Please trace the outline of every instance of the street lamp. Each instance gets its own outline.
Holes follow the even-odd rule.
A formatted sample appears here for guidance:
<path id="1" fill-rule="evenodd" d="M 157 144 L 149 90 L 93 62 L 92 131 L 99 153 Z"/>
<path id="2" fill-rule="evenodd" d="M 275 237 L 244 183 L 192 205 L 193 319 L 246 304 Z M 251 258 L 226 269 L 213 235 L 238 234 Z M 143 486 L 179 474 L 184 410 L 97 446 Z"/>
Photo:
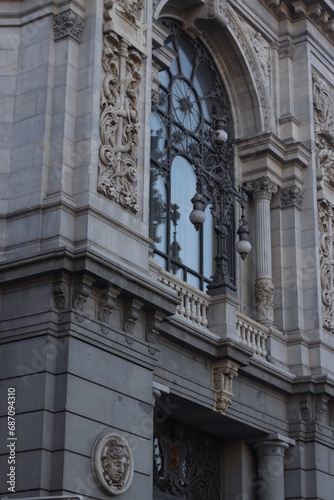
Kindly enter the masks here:
<path id="1" fill-rule="evenodd" d="M 244 211 L 248 197 L 245 185 L 240 185 L 238 191 L 235 187 L 233 181 L 231 156 L 232 144 L 229 135 L 225 116 L 214 117 L 209 135 L 210 139 L 210 144 L 207 149 L 205 159 L 198 155 L 194 155 L 194 162 L 198 181 L 195 195 L 192 199 L 193 207 L 189 217 L 197 231 L 205 221 L 205 208 L 211 203 L 211 212 L 216 221 L 215 230 L 217 241 L 216 269 L 208 288 L 212 294 L 226 293 L 227 289 L 236 291 L 227 248 L 227 238 L 233 228 L 233 209 L 235 200 L 241 205 L 242 213 L 238 230 L 239 239 L 236 248 L 243 261 L 252 248 L 248 239 L 249 231 Z"/>

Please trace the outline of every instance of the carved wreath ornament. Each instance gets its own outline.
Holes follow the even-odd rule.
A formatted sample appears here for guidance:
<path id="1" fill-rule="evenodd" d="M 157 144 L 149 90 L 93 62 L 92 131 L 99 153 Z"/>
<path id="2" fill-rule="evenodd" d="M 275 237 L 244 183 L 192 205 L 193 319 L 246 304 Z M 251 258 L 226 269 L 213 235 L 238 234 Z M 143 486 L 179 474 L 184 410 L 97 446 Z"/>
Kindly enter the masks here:
<path id="1" fill-rule="evenodd" d="M 133 466 L 133 458 L 131 450 L 126 440 L 121 435 L 114 433 L 103 433 L 97 440 L 94 445 L 92 455 L 92 467 L 95 478 L 102 490 L 112 496 L 122 495 L 130 486 L 133 478 L 134 469 Z"/>

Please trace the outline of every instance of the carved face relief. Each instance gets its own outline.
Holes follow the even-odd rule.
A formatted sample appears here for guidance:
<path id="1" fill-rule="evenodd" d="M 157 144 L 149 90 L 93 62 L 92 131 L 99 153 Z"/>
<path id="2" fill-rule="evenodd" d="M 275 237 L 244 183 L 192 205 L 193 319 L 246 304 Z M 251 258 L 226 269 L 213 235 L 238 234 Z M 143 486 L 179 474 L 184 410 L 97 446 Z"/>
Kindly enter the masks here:
<path id="1" fill-rule="evenodd" d="M 122 4 L 126 14 L 131 20 L 136 21 L 138 18 L 138 12 L 143 9 L 143 2 L 138 0 L 122 0 Z"/>
<path id="2" fill-rule="evenodd" d="M 93 449 L 92 458 L 92 466 L 96 481 L 103 490 L 113 496 L 122 494 L 128 489 L 132 481 L 133 475 L 133 459 L 131 450 L 127 442 L 121 435 L 113 433 L 105 433 L 97 439 Z"/>

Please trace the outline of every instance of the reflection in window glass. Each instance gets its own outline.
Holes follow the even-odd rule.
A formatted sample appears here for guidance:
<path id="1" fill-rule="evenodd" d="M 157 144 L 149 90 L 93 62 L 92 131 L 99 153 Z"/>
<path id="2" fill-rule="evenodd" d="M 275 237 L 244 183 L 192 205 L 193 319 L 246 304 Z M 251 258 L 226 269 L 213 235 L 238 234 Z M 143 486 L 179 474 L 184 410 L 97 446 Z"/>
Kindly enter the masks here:
<path id="1" fill-rule="evenodd" d="M 191 200 L 198 189 L 202 189 L 203 177 L 196 177 L 196 169 L 209 164 L 211 156 L 215 154 L 209 136 L 213 118 L 222 114 L 231 120 L 224 90 L 219 75 L 210 55 L 198 39 L 192 41 L 186 37 L 179 22 L 163 18 L 162 22 L 172 34 L 168 41 L 168 45 L 176 54 L 171 67 L 160 72 L 159 103 L 153 103 L 151 128 L 152 134 L 151 145 L 153 166 L 151 176 L 150 233 L 153 243 L 155 258 L 165 269 L 194 286 L 205 290 L 213 273 L 213 257 L 216 251 L 216 239 L 214 231 L 214 222 L 210 212 L 210 207 L 206 207 L 206 221 L 197 232 L 189 220 L 189 215 L 193 208 Z"/>
<path id="2" fill-rule="evenodd" d="M 152 113 L 151 118 L 151 154 L 157 157 L 162 156 L 165 151 L 166 147 L 166 134 L 165 127 L 161 119 L 157 113 Z"/>
<path id="3" fill-rule="evenodd" d="M 150 237 L 153 241 L 155 248 L 164 252 L 166 248 L 166 192 L 165 183 L 163 177 L 155 167 L 151 168 L 150 185 L 150 218 L 149 233 Z"/>
<path id="4" fill-rule="evenodd" d="M 199 243 L 199 233 L 195 231 L 193 226 L 189 220 L 189 215 L 193 207 L 191 201 L 196 191 L 196 176 L 192 166 L 183 156 L 176 156 L 173 162 L 171 172 L 171 213 L 170 218 L 171 230 L 171 241 L 170 252 L 172 260 L 182 263 L 186 263 L 187 267 L 199 272 Z"/>
<path id="5" fill-rule="evenodd" d="M 214 88 L 215 83 L 214 81 L 214 77 L 210 68 L 206 62 L 201 61 L 197 67 L 194 78 L 194 85 L 197 91 L 201 96 L 205 96 L 211 92 Z"/>
<path id="6" fill-rule="evenodd" d="M 192 44 L 184 37 L 180 39 L 179 48 L 180 59 L 181 67 L 181 71 L 187 79 L 191 79 L 195 57 L 194 49 Z"/>
<path id="7" fill-rule="evenodd" d="M 210 278 L 214 273 L 212 256 L 216 254 L 216 239 L 213 225 L 213 219 L 210 211 L 211 205 L 206 207 L 205 213 L 206 215 L 206 220 L 203 226 L 203 265 L 204 267 L 203 272 L 206 277 Z"/>

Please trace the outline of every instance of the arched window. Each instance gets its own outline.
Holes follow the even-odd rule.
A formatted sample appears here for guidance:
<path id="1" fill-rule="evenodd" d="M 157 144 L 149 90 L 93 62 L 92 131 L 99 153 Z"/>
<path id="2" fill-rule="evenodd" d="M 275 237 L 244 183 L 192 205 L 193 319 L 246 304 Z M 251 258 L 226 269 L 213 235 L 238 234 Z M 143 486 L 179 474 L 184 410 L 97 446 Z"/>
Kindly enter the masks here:
<path id="1" fill-rule="evenodd" d="M 200 41 L 188 39 L 179 23 L 165 18 L 163 23 L 172 33 L 168 45 L 177 54 L 170 69 L 160 72 L 160 101 L 153 104 L 151 124 L 151 172 L 150 195 L 150 237 L 153 242 L 155 258 L 163 268 L 202 290 L 212 283 L 212 275 L 219 273 L 219 283 L 234 288 L 233 237 L 233 203 L 228 203 L 230 185 L 233 184 L 233 171 L 231 118 L 225 93 L 220 77 L 210 55 Z M 188 218 L 194 207 L 193 200 L 196 193 L 201 194 L 202 210 L 206 215 L 204 224 L 199 224 L 195 229 Z M 225 225 L 222 229 L 221 219 L 224 209 Z M 214 254 L 217 266 L 216 273 L 213 268 Z"/>

